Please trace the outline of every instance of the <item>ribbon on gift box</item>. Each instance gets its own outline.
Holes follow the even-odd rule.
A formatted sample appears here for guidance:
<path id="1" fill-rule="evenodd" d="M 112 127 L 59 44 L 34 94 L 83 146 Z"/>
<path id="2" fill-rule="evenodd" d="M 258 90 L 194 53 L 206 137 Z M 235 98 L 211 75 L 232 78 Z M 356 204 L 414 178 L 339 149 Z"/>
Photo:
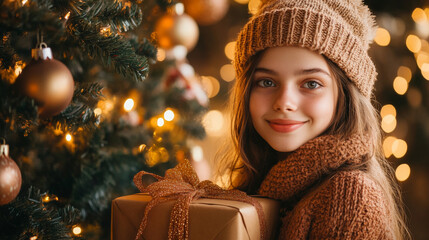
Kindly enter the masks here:
<path id="1" fill-rule="evenodd" d="M 157 205 L 163 202 L 174 200 L 176 201 L 171 212 L 168 234 L 168 240 L 178 239 L 177 240 L 189 239 L 188 229 L 189 221 L 189 206 L 192 201 L 202 197 L 209 198 L 238 201 L 248 203 L 254 206 L 258 215 L 260 227 L 260 239 L 264 239 L 266 226 L 264 215 L 261 204 L 256 200 L 247 195 L 246 193 L 238 190 L 225 190 L 212 182 L 207 180 L 201 182 L 192 166 L 188 160 L 184 160 L 175 167 L 166 171 L 165 177 L 144 171 L 141 171 L 134 176 L 133 180 L 138 189 L 142 192 L 151 194 L 152 199 L 145 209 L 144 216 L 140 225 L 136 236 L 136 240 L 140 239 L 144 231 L 147 224 L 148 215 L 151 209 Z M 146 186 L 141 179 L 145 175 L 149 175 L 159 180 Z"/>

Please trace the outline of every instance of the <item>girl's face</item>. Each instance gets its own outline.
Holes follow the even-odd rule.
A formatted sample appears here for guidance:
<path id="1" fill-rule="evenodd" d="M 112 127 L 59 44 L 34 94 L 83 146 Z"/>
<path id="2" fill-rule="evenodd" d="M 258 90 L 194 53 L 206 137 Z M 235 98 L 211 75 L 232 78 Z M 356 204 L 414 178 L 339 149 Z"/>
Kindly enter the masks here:
<path id="1" fill-rule="evenodd" d="M 325 59 L 320 55 L 305 48 L 295 47 L 278 47 L 265 50 L 259 62 L 256 66 L 252 79 L 249 106 L 253 126 L 263 139 L 274 149 L 280 152 L 292 152 L 308 141 L 322 134 L 330 125 L 335 113 L 338 91 L 336 82 Z"/>

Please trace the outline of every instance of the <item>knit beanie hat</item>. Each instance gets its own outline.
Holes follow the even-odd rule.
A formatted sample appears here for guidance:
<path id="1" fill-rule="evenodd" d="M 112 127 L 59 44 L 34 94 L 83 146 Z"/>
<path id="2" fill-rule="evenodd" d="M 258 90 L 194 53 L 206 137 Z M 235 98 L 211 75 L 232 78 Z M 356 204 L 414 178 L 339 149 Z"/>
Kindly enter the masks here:
<path id="1" fill-rule="evenodd" d="M 271 47 L 292 46 L 304 47 L 324 55 L 339 66 L 356 86 L 364 96 L 370 97 L 377 74 L 374 64 L 368 54 L 369 45 L 372 41 L 376 30 L 374 18 L 367 6 L 363 4 L 362 0 L 262 0 L 261 6 L 257 14 L 253 16 L 240 32 L 237 40 L 234 64 L 237 76 L 241 76 L 249 58 L 257 52 Z"/>

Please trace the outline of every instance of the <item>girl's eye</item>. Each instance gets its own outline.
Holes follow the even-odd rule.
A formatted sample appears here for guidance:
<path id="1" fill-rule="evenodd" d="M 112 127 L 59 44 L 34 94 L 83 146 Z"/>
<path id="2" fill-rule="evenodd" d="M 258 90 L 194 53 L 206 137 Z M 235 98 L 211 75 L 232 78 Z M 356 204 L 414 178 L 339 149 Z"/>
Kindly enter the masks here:
<path id="1" fill-rule="evenodd" d="M 265 88 L 270 87 L 274 87 L 275 85 L 274 81 L 273 81 L 269 79 L 263 79 L 256 82 L 257 86 Z"/>
<path id="2" fill-rule="evenodd" d="M 315 81 L 309 81 L 305 83 L 304 82 L 304 87 L 310 89 L 314 89 L 318 88 L 322 86 L 321 84 Z"/>

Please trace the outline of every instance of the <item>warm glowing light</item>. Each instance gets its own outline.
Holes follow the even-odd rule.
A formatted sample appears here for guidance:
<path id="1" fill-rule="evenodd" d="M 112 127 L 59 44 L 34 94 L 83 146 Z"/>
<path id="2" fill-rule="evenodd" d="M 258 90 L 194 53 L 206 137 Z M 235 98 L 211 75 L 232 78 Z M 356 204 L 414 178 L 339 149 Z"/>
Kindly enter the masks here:
<path id="1" fill-rule="evenodd" d="M 224 117 L 222 113 L 220 111 L 216 110 L 211 110 L 204 116 L 202 122 L 204 127 L 207 132 L 207 134 L 214 136 L 219 136 L 223 134 L 224 126 Z"/>
<path id="2" fill-rule="evenodd" d="M 71 142 L 72 140 L 72 135 L 68 133 L 67 133 L 65 137 L 66 141 Z"/>
<path id="3" fill-rule="evenodd" d="M 100 33 L 105 36 L 107 37 L 108 36 L 111 34 L 111 30 L 110 26 L 105 26 L 107 27 L 103 27 L 100 29 Z"/>
<path id="4" fill-rule="evenodd" d="M 225 47 L 224 51 L 227 58 L 231 60 L 235 59 L 234 58 L 234 55 L 236 46 L 236 42 L 229 42 Z"/>
<path id="5" fill-rule="evenodd" d="M 22 71 L 22 66 L 18 65 L 16 65 L 14 73 L 15 73 L 15 76 L 18 76 Z"/>
<path id="6" fill-rule="evenodd" d="M 139 152 L 143 152 L 145 150 L 146 146 L 145 144 L 141 144 L 138 149 L 139 149 Z"/>
<path id="7" fill-rule="evenodd" d="M 164 49 L 158 48 L 157 55 L 157 60 L 161 62 L 165 60 L 166 56 L 166 53 Z"/>
<path id="8" fill-rule="evenodd" d="M 407 80 L 402 77 L 397 77 L 394 79 L 393 86 L 393 87 L 396 93 L 400 95 L 401 95 L 405 94 L 408 88 L 408 84 Z"/>
<path id="9" fill-rule="evenodd" d="M 404 181 L 408 179 L 410 175 L 411 170 L 408 164 L 400 164 L 396 169 L 395 174 L 398 181 Z"/>
<path id="10" fill-rule="evenodd" d="M 390 34 L 386 29 L 382 28 L 378 28 L 376 31 L 375 37 L 374 40 L 379 46 L 385 46 L 389 45 L 391 39 Z"/>
<path id="11" fill-rule="evenodd" d="M 403 140 L 401 139 L 397 139 L 393 142 L 392 147 L 392 151 L 393 155 L 397 158 L 401 158 L 406 154 L 407 150 L 408 147 L 406 142 Z"/>
<path id="12" fill-rule="evenodd" d="M 382 121 L 381 126 L 384 132 L 389 133 L 393 131 L 396 127 L 397 123 L 395 116 L 389 114 L 382 118 Z"/>
<path id="13" fill-rule="evenodd" d="M 415 53 L 416 62 L 419 68 L 422 69 L 424 64 L 425 64 L 429 63 L 429 54 L 425 52 L 420 52 L 416 54 Z"/>
<path id="14" fill-rule="evenodd" d="M 171 121 L 173 120 L 175 116 L 173 111 L 169 109 L 165 111 L 164 114 L 164 119 L 167 121 Z"/>
<path id="15" fill-rule="evenodd" d="M 177 15 L 182 15 L 184 13 L 185 9 L 184 4 L 182 3 L 178 3 L 174 5 L 174 10 Z"/>
<path id="16" fill-rule="evenodd" d="M 164 126 L 165 122 L 163 118 L 158 118 L 157 121 L 157 126 L 160 127 Z"/>
<path id="17" fill-rule="evenodd" d="M 47 194 L 42 197 L 42 201 L 46 203 L 49 202 L 54 201 L 58 201 L 58 197 L 54 195 L 49 195 Z"/>
<path id="18" fill-rule="evenodd" d="M 400 66 L 397 71 L 397 75 L 401 77 L 402 77 L 408 81 L 406 82 L 410 82 L 410 81 L 412 77 L 412 72 L 410 68 L 405 66 Z"/>
<path id="19" fill-rule="evenodd" d="M 416 8 L 412 13 L 412 19 L 416 22 L 423 22 L 427 20 L 427 18 L 426 14 L 424 10 L 420 8 Z"/>
<path id="20" fill-rule="evenodd" d="M 204 90 L 209 98 L 215 97 L 219 92 L 220 88 L 220 84 L 218 80 L 216 78 L 209 76 L 202 76 L 201 79 L 201 83 Z"/>
<path id="21" fill-rule="evenodd" d="M 98 108 L 94 109 L 94 112 L 95 116 L 98 116 L 102 114 L 102 109 L 101 108 Z"/>
<path id="22" fill-rule="evenodd" d="M 248 4 L 248 8 L 250 13 L 254 15 L 255 14 L 256 14 L 259 8 L 261 1 L 259 0 L 250 0 Z"/>
<path id="23" fill-rule="evenodd" d="M 37 236 L 33 236 L 28 239 L 30 240 L 37 240 L 39 238 Z"/>
<path id="24" fill-rule="evenodd" d="M 388 158 L 392 155 L 392 148 L 393 144 L 396 140 L 396 138 L 392 136 L 389 136 L 385 138 L 383 142 L 383 149 L 385 157 Z"/>
<path id="25" fill-rule="evenodd" d="M 28 1 L 29 0 L 22 0 L 22 5 L 25 5 Z"/>
<path id="26" fill-rule="evenodd" d="M 199 146 L 194 146 L 193 148 L 192 146 L 191 152 L 193 160 L 197 162 L 201 162 L 203 159 L 203 149 Z"/>
<path id="27" fill-rule="evenodd" d="M 416 36 L 411 34 L 411 35 L 408 36 L 406 40 L 406 45 L 407 47 L 411 52 L 416 53 L 420 51 L 421 47 L 421 43 L 420 39 Z"/>
<path id="28" fill-rule="evenodd" d="M 394 115 L 392 116 L 396 117 L 396 110 L 394 106 L 390 104 L 387 104 L 383 106 L 380 111 L 380 114 L 382 118 L 386 116 L 387 115 Z"/>
<path id="29" fill-rule="evenodd" d="M 128 98 L 124 103 L 124 110 L 128 112 L 129 112 L 133 109 L 134 105 L 134 100 L 132 98 Z"/>
<path id="30" fill-rule="evenodd" d="M 82 233 L 82 231 L 81 227 L 77 226 L 73 227 L 73 228 L 72 232 L 73 230 L 73 234 L 78 235 Z"/>
<path id="31" fill-rule="evenodd" d="M 242 5 L 247 4 L 249 3 L 249 0 L 233 0 L 236 2 L 240 4 L 244 4 Z"/>
<path id="32" fill-rule="evenodd" d="M 222 66 L 220 70 L 220 74 L 223 80 L 227 81 L 228 82 L 233 81 L 235 78 L 235 71 L 233 66 L 231 65 L 233 64 L 226 64 Z"/>
<path id="33" fill-rule="evenodd" d="M 71 11 L 70 13 L 70 11 L 63 17 L 67 20 L 68 20 L 70 16 Z"/>

